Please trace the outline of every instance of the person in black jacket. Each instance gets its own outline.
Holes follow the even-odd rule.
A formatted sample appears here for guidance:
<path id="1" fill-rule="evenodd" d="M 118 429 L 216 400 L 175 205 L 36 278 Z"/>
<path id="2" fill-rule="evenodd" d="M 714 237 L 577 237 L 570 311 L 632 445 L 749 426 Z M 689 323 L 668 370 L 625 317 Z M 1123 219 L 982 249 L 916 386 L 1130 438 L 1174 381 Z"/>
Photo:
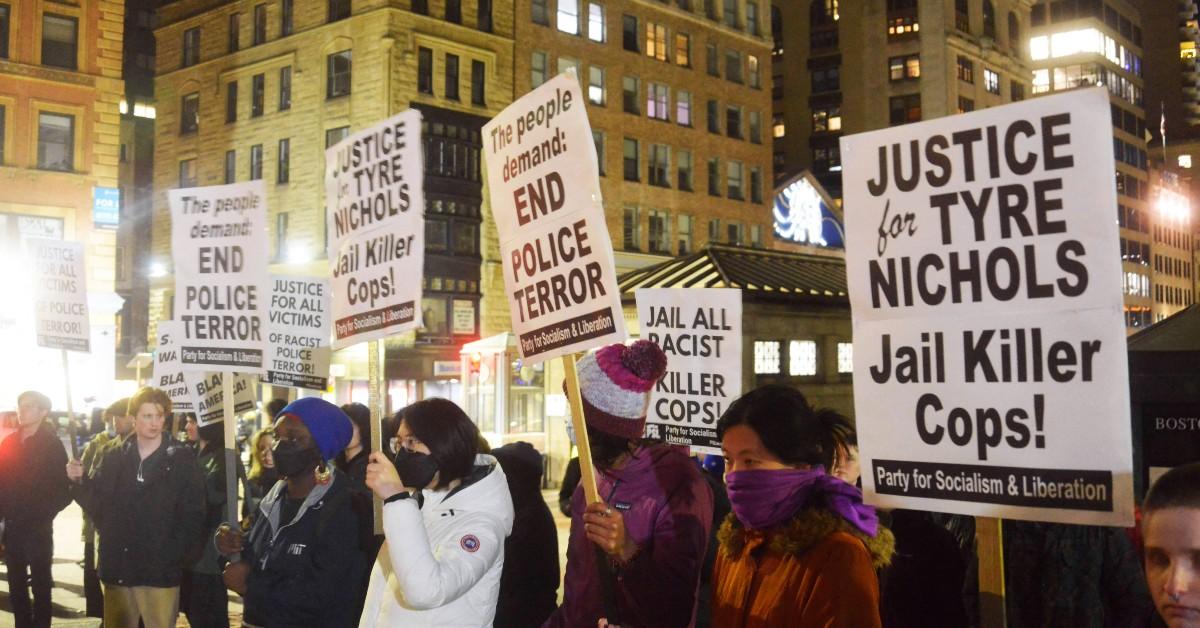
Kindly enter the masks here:
<path id="1" fill-rule="evenodd" d="M 352 584 L 363 568 L 364 557 L 359 548 L 357 518 L 350 504 L 351 492 L 347 478 L 330 463 L 349 442 L 352 429 L 349 418 L 336 406 L 319 398 L 302 398 L 286 406 L 276 418 L 273 456 L 277 471 L 286 480 L 275 485 L 264 498 L 248 535 L 223 524 L 217 534 L 218 551 L 234 560 L 225 570 L 225 585 L 244 597 L 245 625 L 269 628 L 350 628 L 357 625 L 356 601 L 359 593 Z"/>
<path id="2" fill-rule="evenodd" d="M 365 484 L 367 467 L 371 450 L 371 434 L 372 424 L 370 410 L 366 405 L 359 403 L 348 403 L 340 407 L 352 422 L 352 433 L 350 442 L 344 450 L 339 453 L 335 461 L 337 469 L 343 473 L 349 481 L 352 496 L 351 504 L 358 519 L 359 527 L 358 537 L 361 549 L 366 559 L 360 581 L 355 584 L 360 590 L 358 609 L 359 614 L 365 601 L 371 570 L 375 559 L 384 540 L 383 535 L 375 536 L 374 531 L 374 520 L 372 492 Z"/>
<path id="3" fill-rule="evenodd" d="M 541 454 L 528 442 L 514 442 L 491 451 L 505 473 L 513 503 L 515 516 L 511 534 L 505 542 L 505 559 L 500 582 L 500 591 L 494 625 L 498 628 L 518 628 L 541 625 L 557 608 L 557 591 L 560 580 L 558 542 L 555 521 L 540 491 L 543 470 Z"/>
<path id="4" fill-rule="evenodd" d="M 206 511 L 203 531 L 204 547 L 197 561 L 185 569 L 181 597 L 180 607 L 192 628 L 229 628 L 228 594 L 222 579 L 223 564 L 217 552 L 213 539 L 219 526 L 225 518 L 226 502 L 226 471 L 224 421 L 200 425 L 197 430 L 200 446 L 197 463 L 204 478 Z M 244 475 L 239 461 L 237 471 L 239 478 Z"/>
<path id="5" fill-rule="evenodd" d="M 193 452 L 164 432 L 165 418 L 172 406 L 169 397 L 160 389 L 144 387 L 131 398 L 128 412 L 134 416 L 134 432 L 118 446 L 108 448 L 90 477 L 86 477 L 81 462 L 73 461 L 67 465 L 68 474 L 76 484 L 75 498 L 94 522 L 99 536 L 99 576 L 104 586 L 104 625 L 108 628 L 137 628 L 140 619 L 146 628 L 174 628 L 178 614 L 179 590 L 183 569 L 195 561 L 201 548 L 205 506 L 204 484 Z"/>
<path id="6" fill-rule="evenodd" d="M 0 445 L 0 518 L 4 523 L 5 558 L 11 603 L 17 628 L 50 626 L 51 607 L 53 540 L 53 519 L 71 502 L 66 472 L 67 456 L 62 443 L 57 437 L 53 425 L 45 420 L 51 408 L 50 400 L 43 394 L 28 390 L 18 397 L 18 431 L 6 437 Z M 32 585 L 32 604 L 29 596 Z"/>

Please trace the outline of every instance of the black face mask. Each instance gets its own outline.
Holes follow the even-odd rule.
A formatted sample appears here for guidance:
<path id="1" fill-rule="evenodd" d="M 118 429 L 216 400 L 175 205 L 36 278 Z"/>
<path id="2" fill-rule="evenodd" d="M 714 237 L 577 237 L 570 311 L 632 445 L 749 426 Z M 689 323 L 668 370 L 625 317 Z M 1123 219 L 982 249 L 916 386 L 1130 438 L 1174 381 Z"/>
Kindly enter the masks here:
<path id="1" fill-rule="evenodd" d="M 432 481 L 438 470 L 437 462 L 430 456 L 426 454 L 408 451 L 402 447 L 396 454 L 394 463 L 404 486 L 410 489 L 417 490 L 425 489 Z"/>
<path id="2" fill-rule="evenodd" d="M 275 468 L 279 475 L 288 478 L 297 477 L 316 468 L 321 462 L 320 455 L 314 447 L 302 449 L 293 441 L 280 440 L 273 443 L 272 452 L 276 467 Z"/>

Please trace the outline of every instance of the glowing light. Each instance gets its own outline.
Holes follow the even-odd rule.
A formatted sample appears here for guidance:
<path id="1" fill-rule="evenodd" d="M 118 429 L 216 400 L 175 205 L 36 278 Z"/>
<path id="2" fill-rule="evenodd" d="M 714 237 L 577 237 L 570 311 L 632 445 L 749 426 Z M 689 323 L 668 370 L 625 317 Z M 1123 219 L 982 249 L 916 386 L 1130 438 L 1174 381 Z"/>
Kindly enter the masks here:
<path id="1" fill-rule="evenodd" d="M 1190 222 L 1190 205 L 1186 196 L 1164 188 L 1160 188 L 1158 192 L 1158 197 L 1155 204 L 1157 211 L 1165 218 L 1176 221 L 1181 223 Z"/>
<path id="2" fill-rule="evenodd" d="M 829 246 L 823 235 L 823 213 L 821 208 L 822 198 L 815 188 L 805 179 L 800 179 L 785 188 L 776 198 L 773 211 L 775 233 L 781 237 L 795 242 L 814 244 L 820 246 Z"/>
<path id="3" fill-rule="evenodd" d="M 1192 155 L 1188 154 L 1182 154 L 1177 157 L 1177 163 L 1179 167 L 1188 169 L 1192 168 Z"/>
<path id="4" fill-rule="evenodd" d="M 314 258 L 311 248 L 304 244 L 294 243 L 288 245 L 287 262 L 290 264 L 304 264 L 313 260 Z"/>
<path id="5" fill-rule="evenodd" d="M 152 262 L 149 271 L 149 277 L 154 278 L 159 278 L 167 276 L 168 272 L 166 266 L 161 262 Z"/>

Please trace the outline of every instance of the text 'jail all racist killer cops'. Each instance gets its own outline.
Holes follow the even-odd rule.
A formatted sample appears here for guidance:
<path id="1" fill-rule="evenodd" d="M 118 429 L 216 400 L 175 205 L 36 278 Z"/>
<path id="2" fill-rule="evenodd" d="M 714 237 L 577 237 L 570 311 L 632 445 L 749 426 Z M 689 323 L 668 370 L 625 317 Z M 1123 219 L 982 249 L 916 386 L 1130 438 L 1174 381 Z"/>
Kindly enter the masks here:
<path id="1" fill-rule="evenodd" d="M 914 260 L 908 257 L 869 260 L 872 306 L 896 308 L 924 304 L 983 302 L 985 293 L 997 301 L 1009 301 L 1022 295 L 1030 299 L 1048 299 L 1059 295 L 1076 298 L 1085 292 L 1089 281 L 1085 246 L 1077 239 L 1064 239 L 1055 246 L 1056 273 L 1037 267 L 1037 244 L 1026 244 L 1018 248 L 1000 245 L 990 249 L 925 254 Z M 1066 152 L 1072 137 L 1061 128 L 1070 123 L 1070 113 L 1059 113 L 1035 121 L 1017 120 L 1002 129 L 994 125 L 906 142 L 878 147 L 879 174 L 865 183 L 871 195 L 879 198 L 893 188 L 900 192 L 914 191 L 923 180 L 936 189 L 948 185 L 955 171 L 949 151 L 959 150 L 963 179 L 970 184 L 983 176 L 993 180 L 1008 175 L 1028 176 L 1040 165 L 1044 172 L 1072 168 L 1075 159 Z M 933 194 L 926 199 L 929 207 L 937 210 L 942 245 L 954 245 L 952 226 L 963 212 L 971 223 L 974 242 L 983 242 L 999 233 L 1001 240 L 1068 233 L 1066 222 L 1053 214 L 1063 209 L 1062 178 L 1043 178 L 1036 181 Z M 917 214 L 893 210 L 889 199 L 881 212 L 876 253 L 885 256 L 888 242 L 915 234 Z M 1040 139 L 1041 153 L 1018 148 L 1018 140 Z"/>

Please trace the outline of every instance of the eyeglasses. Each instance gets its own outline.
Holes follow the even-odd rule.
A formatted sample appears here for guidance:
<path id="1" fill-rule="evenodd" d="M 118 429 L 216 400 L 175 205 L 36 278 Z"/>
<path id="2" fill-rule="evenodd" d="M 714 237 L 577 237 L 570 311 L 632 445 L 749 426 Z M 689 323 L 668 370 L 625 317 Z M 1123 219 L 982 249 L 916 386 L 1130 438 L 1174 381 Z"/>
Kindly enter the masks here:
<path id="1" fill-rule="evenodd" d="M 422 445 L 422 441 L 414 437 L 410 436 L 402 438 L 398 436 L 394 436 L 389 439 L 389 447 L 392 452 L 398 452 L 401 447 L 409 451 L 416 451 L 417 448 Z"/>

